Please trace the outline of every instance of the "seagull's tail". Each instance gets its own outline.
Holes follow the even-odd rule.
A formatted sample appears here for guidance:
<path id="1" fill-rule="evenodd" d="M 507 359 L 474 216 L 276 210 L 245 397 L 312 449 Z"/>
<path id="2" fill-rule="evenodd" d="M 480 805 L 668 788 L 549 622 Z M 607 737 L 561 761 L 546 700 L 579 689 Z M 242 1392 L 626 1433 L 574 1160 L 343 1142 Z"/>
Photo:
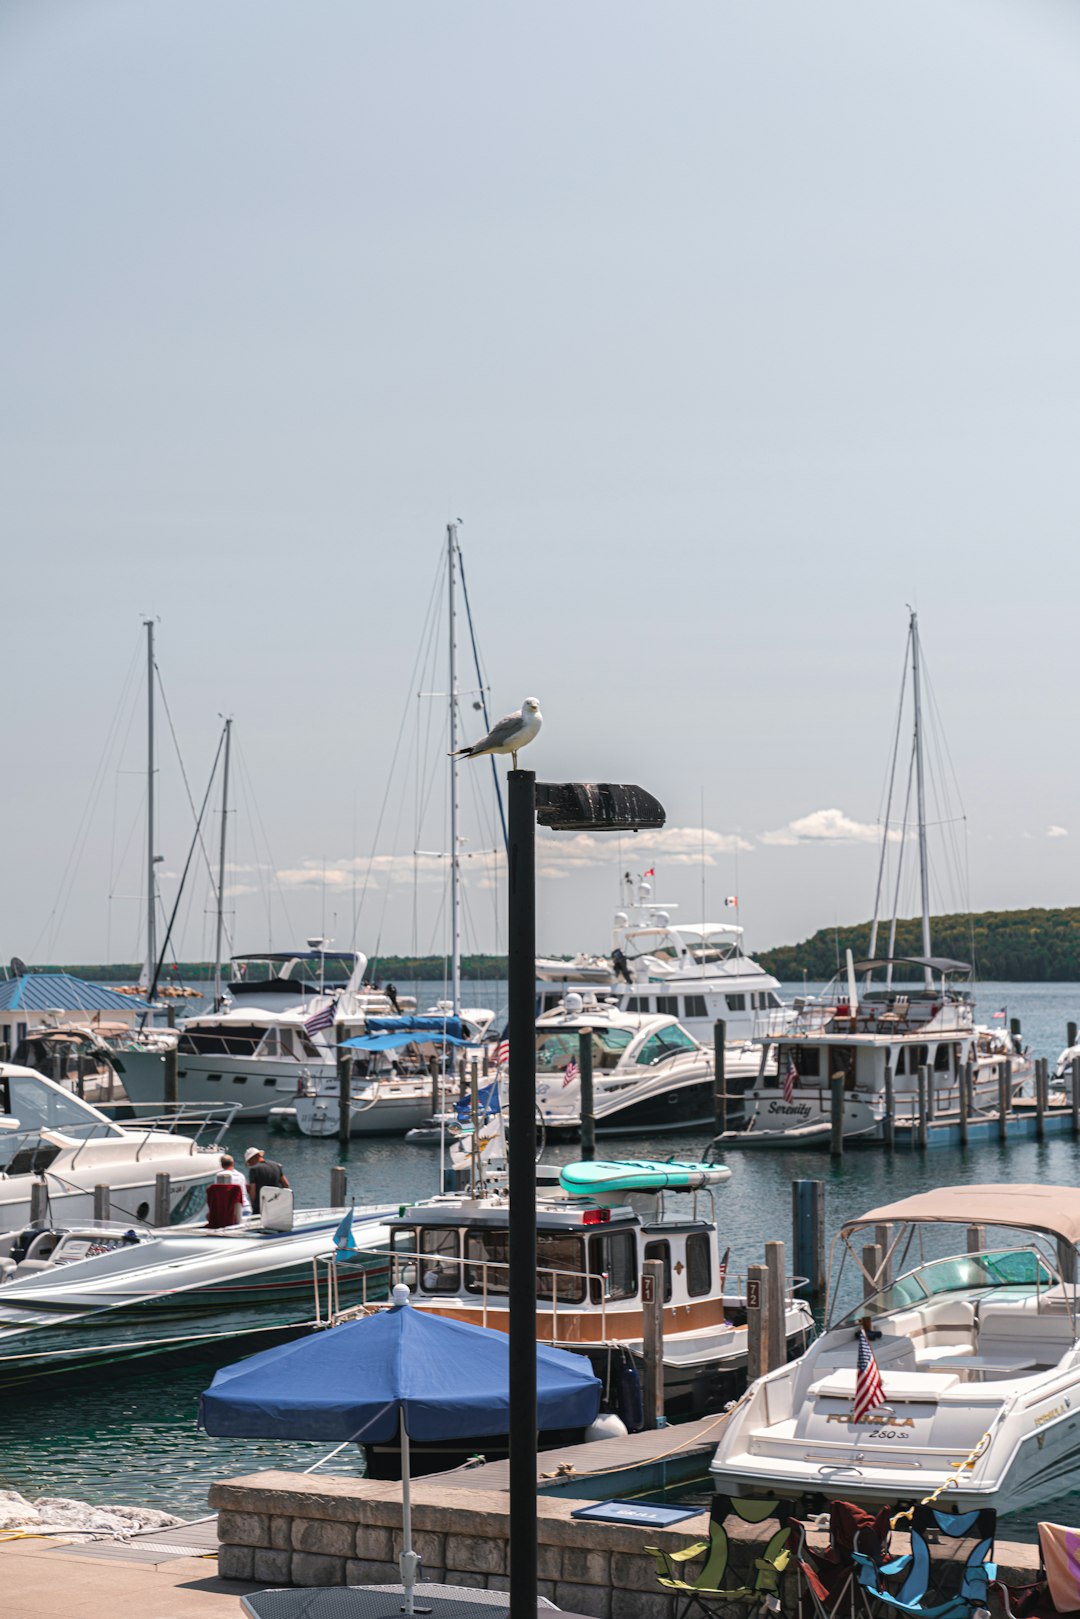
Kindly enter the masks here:
<path id="1" fill-rule="evenodd" d="M 449 753 L 447 756 L 453 758 L 466 758 L 472 755 L 473 749 L 471 745 Z"/>

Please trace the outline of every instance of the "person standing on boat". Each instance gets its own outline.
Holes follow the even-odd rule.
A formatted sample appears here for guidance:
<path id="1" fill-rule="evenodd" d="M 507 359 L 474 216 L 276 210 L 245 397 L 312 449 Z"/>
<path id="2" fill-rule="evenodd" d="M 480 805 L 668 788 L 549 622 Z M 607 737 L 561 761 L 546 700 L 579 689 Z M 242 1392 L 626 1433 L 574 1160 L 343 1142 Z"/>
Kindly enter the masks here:
<path id="1" fill-rule="evenodd" d="M 260 1198 L 263 1187 L 288 1187 L 289 1183 L 281 1164 L 272 1160 L 266 1160 L 262 1150 L 250 1146 L 244 1154 L 248 1172 L 247 1189 L 253 1211 L 257 1215 L 260 1210 Z"/>
<path id="2" fill-rule="evenodd" d="M 252 1214 L 252 1206 L 247 1181 L 243 1173 L 236 1168 L 233 1156 L 229 1154 L 223 1154 L 221 1158 L 222 1173 L 216 1178 L 220 1181 L 227 1181 L 238 1186 L 241 1191 L 241 1216 L 248 1216 Z"/>

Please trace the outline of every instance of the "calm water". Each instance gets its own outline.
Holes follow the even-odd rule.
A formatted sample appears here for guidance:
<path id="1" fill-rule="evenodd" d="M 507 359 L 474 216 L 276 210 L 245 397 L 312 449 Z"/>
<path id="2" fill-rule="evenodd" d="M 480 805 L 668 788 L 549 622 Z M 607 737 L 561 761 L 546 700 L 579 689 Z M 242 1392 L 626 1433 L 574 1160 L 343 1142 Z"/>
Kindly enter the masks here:
<path id="1" fill-rule="evenodd" d="M 151 1504 L 192 1517 L 206 1512 L 206 1488 L 214 1479 L 267 1467 L 308 1468 L 329 1446 L 210 1440 L 194 1425 L 198 1398 L 213 1369 L 195 1365 L 177 1370 L 130 1370 L 89 1380 L 85 1387 L 6 1398 L 0 1461 L 0 1486 L 31 1494 L 69 1495 L 87 1500 Z M 804 1174 L 826 1180 L 829 1235 L 841 1221 L 905 1193 L 942 1184 L 1003 1180 L 1074 1185 L 1080 1172 L 1080 1148 L 1067 1138 L 1044 1143 L 1019 1142 L 1003 1150 L 995 1143 L 960 1151 L 850 1153 L 835 1167 L 826 1154 L 757 1153 L 730 1156 L 732 1179 L 717 1196 L 717 1209 L 736 1270 L 760 1259 L 766 1239 L 790 1239 L 790 1180 Z M 284 1162 L 300 1206 L 326 1203 L 331 1165 L 347 1164 L 350 1195 L 359 1203 L 410 1200 L 438 1191 L 438 1150 L 394 1140 L 353 1141 L 343 1155 L 337 1142 L 277 1136 L 264 1125 L 234 1126 L 230 1143 L 235 1153 L 254 1143 Z M 1080 985 L 998 985 L 983 986 L 977 1010 L 982 1021 L 1001 1007 L 1019 1018 L 1034 1053 L 1055 1059 L 1064 1044 L 1066 1021 L 1080 1015 Z M 602 1148 L 609 1157 L 698 1156 L 710 1142 L 711 1131 L 656 1138 L 617 1138 Z M 473 985 L 475 1004 L 498 1004 L 502 986 Z M 323 1471 L 355 1472 L 355 1457 L 345 1451 Z M 563 1162 L 578 1155 L 574 1145 L 548 1148 L 548 1161 Z M 437 998 L 438 985 L 418 985 L 422 1006 Z M 1080 1482 L 1068 1506 L 1080 1513 Z M 803 992 L 801 986 L 786 986 L 785 994 Z"/>

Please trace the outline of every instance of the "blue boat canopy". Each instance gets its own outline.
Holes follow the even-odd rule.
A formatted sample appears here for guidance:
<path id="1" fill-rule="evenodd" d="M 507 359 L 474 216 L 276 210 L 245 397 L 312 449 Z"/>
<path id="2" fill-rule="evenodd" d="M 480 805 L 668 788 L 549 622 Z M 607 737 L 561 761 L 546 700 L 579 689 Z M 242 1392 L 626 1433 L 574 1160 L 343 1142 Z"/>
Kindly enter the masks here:
<path id="1" fill-rule="evenodd" d="M 425 1036 L 417 1033 L 397 1032 L 353 1037 L 340 1043 L 342 1048 L 349 1048 L 372 1052 L 377 1052 L 400 1048 L 414 1043 Z M 471 1045 L 468 1041 L 451 1035 L 443 1036 L 440 1031 L 437 1043 L 458 1047 Z"/>
<path id="2" fill-rule="evenodd" d="M 470 1034 L 459 1015 L 449 1014 L 445 1016 L 429 1014 L 379 1017 L 369 1015 L 365 1020 L 368 1033 L 387 1033 L 406 1032 L 427 1037 L 449 1035 L 461 1041 L 467 1041 Z"/>
<path id="3" fill-rule="evenodd" d="M 509 1433 L 509 1339 L 503 1333 L 450 1319 L 401 1303 L 376 1314 L 258 1354 L 219 1370 L 200 1399 L 199 1422 L 213 1436 L 380 1443 L 396 1436 L 402 1418 L 409 1438 L 429 1442 Z M 585 1356 L 537 1344 L 538 1424 L 544 1428 L 586 1427 L 596 1418 L 602 1387 Z"/>

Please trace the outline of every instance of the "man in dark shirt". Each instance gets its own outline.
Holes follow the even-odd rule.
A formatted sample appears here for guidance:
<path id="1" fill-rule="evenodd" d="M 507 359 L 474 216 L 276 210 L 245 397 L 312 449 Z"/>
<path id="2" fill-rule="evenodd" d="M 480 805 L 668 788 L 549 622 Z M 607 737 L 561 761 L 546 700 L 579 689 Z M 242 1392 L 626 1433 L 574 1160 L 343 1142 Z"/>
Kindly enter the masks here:
<path id="1" fill-rule="evenodd" d="M 265 1187 L 288 1187 L 289 1183 L 280 1162 L 266 1160 L 261 1149 L 250 1147 L 245 1151 L 245 1162 L 248 1174 L 248 1192 L 253 1213 L 257 1215 L 260 1211 L 261 1190 Z"/>

